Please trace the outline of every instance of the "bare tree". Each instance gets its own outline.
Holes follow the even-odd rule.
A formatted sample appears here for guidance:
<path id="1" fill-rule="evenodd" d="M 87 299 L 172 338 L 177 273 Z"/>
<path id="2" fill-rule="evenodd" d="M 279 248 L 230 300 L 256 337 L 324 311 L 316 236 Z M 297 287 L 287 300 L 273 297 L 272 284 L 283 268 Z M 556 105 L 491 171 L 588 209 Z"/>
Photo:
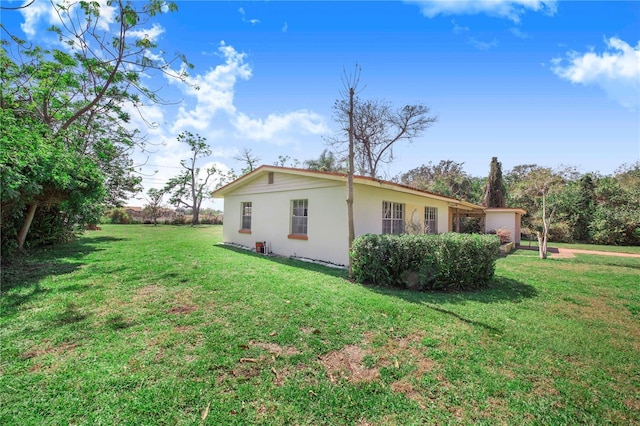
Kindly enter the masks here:
<path id="1" fill-rule="evenodd" d="M 233 157 L 234 160 L 241 162 L 245 164 L 245 166 L 242 170 L 242 175 L 252 172 L 257 166 L 261 159 L 252 153 L 251 149 L 245 147 L 237 156 Z"/>
<path id="2" fill-rule="evenodd" d="M 192 226 L 198 225 L 199 220 L 199 212 L 203 200 L 211 192 L 210 188 L 213 178 L 218 177 L 220 183 L 224 178 L 223 174 L 214 167 L 202 170 L 196 165 L 199 159 L 207 157 L 211 155 L 211 150 L 206 143 L 206 139 L 196 134 L 195 135 L 188 131 L 184 131 L 177 137 L 178 141 L 188 144 L 191 150 L 191 157 L 187 160 L 181 160 L 181 166 L 185 169 L 181 174 L 169 180 L 165 186 L 164 191 L 171 194 L 170 202 L 178 206 L 184 206 L 192 208 Z"/>
<path id="3" fill-rule="evenodd" d="M 355 230 L 353 204 L 354 202 L 355 147 L 354 128 L 354 103 L 356 92 L 360 79 L 361 68 L 356 64 L 353 74 L 349 75 L 344 70 L 342 79 L 343 85 L 343 91 L 341 92 L 342 100 L 337 102 L 340 104 L 347 103 L 348 107 L 346 111 L 348 119 L 348 125 L 345 130 L 348 136 L 348 153 L 347 162 L 348 166 L 347 177 L 348 194 L 347 197 L 348 229 L 348 249 L 350 254 L 355 237 Z M 352 276 L 352 261 L 349 255 L 349 276 Z"/>
<path id="4" fill-rule="evenodd" d="M 380 164 L 390 164 L 394 159 L 393 148 L 396 143 L 402 140 L 412 141 L 436 122 L 438 117 L 429 115 L 430 109 L 422 104 L 408 105 L 395 109 L 386 100 L 365 100 L 357 98 L 354 93 L 353 105 L 350 99 L 339 99 L 334 106 L 334 115 L 342 130 L 346 132 L 351 128 L 354 141 L 354 161 L 359 174 L 366 175 L 374 178 L 378 178 Z M 332 146 L 344 147 L 344 140 L 336 139 L 329 142 Z M 349 124 L 352 119 L 354 124 Z"/>

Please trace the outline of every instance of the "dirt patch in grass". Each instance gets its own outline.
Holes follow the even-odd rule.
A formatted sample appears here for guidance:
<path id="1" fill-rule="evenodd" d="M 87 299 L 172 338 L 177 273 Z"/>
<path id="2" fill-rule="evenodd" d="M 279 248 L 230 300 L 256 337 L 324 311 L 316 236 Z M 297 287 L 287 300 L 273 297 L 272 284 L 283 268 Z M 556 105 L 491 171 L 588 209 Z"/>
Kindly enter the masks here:
<path id="1" fill-rule="evenodd" d="M 260 375 L 262 369 L 261 365 L 264 360 L 264 356 L 254 360 L 248 361 L 243 359 L 231 372 L 231 375 L 237 378 L 249 379 Z"/>
<path id="2" fill-rule="evenodd" d="M 349 345 L 339 350 L 320 356 L 319 360 L 326 369 L 329 378 L 334 384 L 342 379 L 352 382 L 370 382 L 380 380 L 380 367 L 401 368 L 406 364 L 410 364 L 415 367 L 408 376 L 391 384 L 392 390 L 403 394 L 419 403 L 422 408 L 427 404 L 410 382 L 414 379 L 419 380 L 424 374 L 433 370 L 435 362 L 424 355 L 424 348 L 420 348 L 420 343 L 425 333 L 416 333 L 400 338 L 390 338 L 383 346 L 372 349 L 365 349 L 356 345 Z M 365 359 L 368 355 L 377 360 L 369 369 L 365 365 Z M 368 333 L 365 337 L 365 344 L 375 337 Z"/>
<path id="3" fill-rule="evenodd" d="M 283 347 L 275 343 L 269 343 L 254 341 L 250 341 L 249 344 L 264 350 L 276 356 L 289 356 L 296 355 L 301 353 L 298 349 L 292 346 Z"/>
<path id="4" fill-rule="evenodd" d="M 137 302 L 148 299 L 153 296 L 160 292 L 161 287 L 156 284 L 152 284 L 143 287 L 139 289 L 136 293 L 133 298 L 134 302 Z"/>
<path id="5" fill-rule="evenodd" d="M 377 368 L 365 368 L 363 364 L 363 360 L 367 352 L 358 346 L 354 345 L 348 345 L 338 351 L 332 351 L 325 355 L 319 357 L 321 364 L 326 368 L 329 379 L 333 383 L 337 383 L 340 379 L 344 379 L 350 382 L 356 383 L 361 382 L 371 382 L 379 379 L 380 374 Z"/>
<path id="6" fill-rule="evenodd" d="M 43 348 L 36 348 L 22 354 L 21 354 L 20 358 L 25 360 L 39 357 L 44 355 L 51 354 L 58 355 L 63 354 L 67 354 L 74 351 L 80 344 L 74 343 L 65 342 L 58 346 L 50 346 Z M 48 339 L 43 342 L 48 344 Z"/>
<path id="7" fill-rule="evenodd" d="M 400 380 L 391 384 L 391 389 L 395 392 L 404 394 L 408 398 L 414 401 L 419 405 L 421 409 L 426 409 L 427 407 L 425 399 L 422 397 L 421 393 L 414 388 L 411 384 L 404 380 Z"/>
<path id="8" fill-rule="evenodd" d="M 43 370 L 49 373 L 58 369 L 64 362 L 67 358 L 73 356 L 76 348 L 80 346 L 78 343 L 65 342 L 57 346 L 47 346 L 43 348 L 34 348 L 20 355 L 20 358 L 24 360 L 35 360 L 43 356 L 48 355 L 52 355 L 54 360 L 53 364 L 47 365 L 37 362 L 32 365 L 29 369 L 30 372 L 39 372 Z M 48 339 L 45 339 L 44 343 L 48 344 Z"/>
<path id="9" fill-rule="evenodd" d="M 166 312 L 169 314 L 189 314 L 197 309 L 197 307 L 192 305 L 184 305 L 182 306 L 176 306 L 171 308 Z"/>
<path id="10" fill-rule="evenodd" d="M 529 380 L 533 385 L 533 389 L 531 393 L 539 397 L 547 397 L 560 395 L 558 391 L 553 385 L 553 381 L 551 378 L 539 376 L 534 377 L 530 377 Z"/>

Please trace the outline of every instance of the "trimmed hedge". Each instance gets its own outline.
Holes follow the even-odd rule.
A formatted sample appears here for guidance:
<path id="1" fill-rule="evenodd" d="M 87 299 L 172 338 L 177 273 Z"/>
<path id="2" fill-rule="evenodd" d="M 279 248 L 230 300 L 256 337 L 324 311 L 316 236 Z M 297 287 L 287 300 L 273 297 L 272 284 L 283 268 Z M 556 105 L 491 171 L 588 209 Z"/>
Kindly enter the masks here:
<path id="1" fill-rule="evenodd" d="M 478 289 L 486 286 L 494 276 L 495 262 L 499 255 L 500 240 L 496 235 L 489 235 L 446 233 L 434 235 L 382 235 L 366 234 L 355 239 L 351 251 L 353 278 L 359 283 L 371 283 L 382 286 L 406 288 L 417 290 L 461 290 Z"/>

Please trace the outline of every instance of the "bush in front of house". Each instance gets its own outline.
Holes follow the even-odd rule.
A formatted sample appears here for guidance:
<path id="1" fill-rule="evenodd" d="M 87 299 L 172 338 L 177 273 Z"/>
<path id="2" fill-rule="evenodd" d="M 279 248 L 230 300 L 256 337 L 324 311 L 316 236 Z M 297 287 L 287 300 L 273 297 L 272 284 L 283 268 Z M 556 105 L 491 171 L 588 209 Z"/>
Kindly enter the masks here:
<path id="1" fill-rule="evenodd" d="M 488 235 L 447 233 L 434 235 L 381 235 L 367 234 L 354 239 L 351 252 L 353 277 L 357 282 L 374 284 L 389 287 L 409 288 L 416 290 L 470 290 L 485 287 L 491 280 L 494 274 L 495 262 L 499 255 L 500 239 L 494 235 Z"/>

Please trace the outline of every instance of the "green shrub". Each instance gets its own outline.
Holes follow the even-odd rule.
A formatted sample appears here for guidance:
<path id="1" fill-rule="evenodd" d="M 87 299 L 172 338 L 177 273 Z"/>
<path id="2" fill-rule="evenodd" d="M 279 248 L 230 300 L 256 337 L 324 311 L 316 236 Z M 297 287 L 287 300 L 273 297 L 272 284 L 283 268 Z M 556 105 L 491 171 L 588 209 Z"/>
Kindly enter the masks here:
<path id="1" fill-rule="evenodd" d="M 434 235 L 378 235 L 368 234 L 356 238 L 353 244 L 351 253 L 353 276 L 358 283 L 373 283 L 381 286 L 407 288 L 418 290 L 457 290 L 476 289 L 486 286 L 493 276 L 500 243 L 499 237 L 488 235 L 475 235 L 449 233 Z"/>
<path id="2" fill-rule="evenodd" d="M 185 216 L 183 215 L 179 215 L 181 216 L 176 216 L 171 222 L 172 225 L 185 225 L 187 222 L 187 220 Z"/>
<path id="3" fill-rule="evenodd" d="M 572 229 L 567 223 L 563 222 L 558 222 L 552 224 L 549 229 L 548 237 L 549 241 L 558 242 L 573 242 L 572 234 Z"/>
<path id="4" fill-rule="evenodd" d="M 131 219 L 127 212 L 122 208 L 116 208 L 111 211 L 111 223 L 114 224 L 129 224 L 131 221 Z"/>

